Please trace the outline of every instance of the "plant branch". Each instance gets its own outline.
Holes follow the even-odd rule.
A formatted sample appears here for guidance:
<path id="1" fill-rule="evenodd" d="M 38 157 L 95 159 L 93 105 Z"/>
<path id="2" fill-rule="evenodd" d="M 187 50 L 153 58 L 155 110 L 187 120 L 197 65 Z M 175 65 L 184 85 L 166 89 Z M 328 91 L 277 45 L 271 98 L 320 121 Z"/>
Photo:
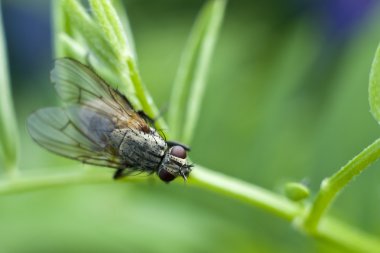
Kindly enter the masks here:
<path id="1" fill-rule="evenodd" d="M 212 191 L 218 194 L 232 198 L 267 211 L 281 218 L 293 223 L 300 232 L 304 232 L 304 228 L 300 222 L 305 212 L 305 207 L 282 196 L 274 193 L 258 186 L 253 185 L 238 179 L 216 172 L 210 170 L 201 166 L 196 165 L 189 179 L 188 185 L 202 188 L 208 191 Z M 93 184 L 115 183 L 109 171 L 98 169 L 91 169 L 88 171 L 81 170 L 80 172 L 28 177 L 24 176 L 13 179 L 0 181 L 0 195 L 7 195 L 59 187 L 64 187 L 76 185 Z M 380 244 L 379 240 L 352 227 L 348 226 L 333 218 L 329 217 L 325 219 L 314 233 L 310 235 L 317 239 L 331 243 L 350 251 L 367 252 L 375 252 L 380 248 Z M 126 177 L 117 182 L 147 182 L 146 177 Z M 175 182 L 183 184 L 180 179 Z M 73 167 L 64 169 L 77 169 Z"/>
<path id="2" fill-rule="evenodd" d="M 345 186 L 352 181 L 353 178 L 359 174 L 380 157 L 380 139 L 378 139 L 370 145 L 360 153 L 351 160 L 336 173 L 329 178 L 324 179 L 321 185 L 321 188 L 309 210 L 305 219 L 304 225 L 307 230 L 312 233 L 317 227 L 323 215 L 334 200 L 338 193 L 342 191 Z"/>
<path id="3" fill-rule="evenodd" d="M 207 169 L 196 164 L 191 174 L 189 180 L 189 184 L 206 188 L 215 192 L 235 198 L 253 205 L 270 212 L 278 216 L 290 221 L 301 213 L 302 213 L 302 209 L 300 205 L 287 199 L 283 196 L 279 195 L 260 187 L 256 186 L 235 178 L 226 176 L 226 175 Z"/>
<path id="4" fill-rule="evenodd" d="M 128 65 L 130 72 L 132 82 L 134 85 L 136 90 L 136 94 L 139 99 L 140 99 L 142 106 L 143 109 L 146 114 L 153 118 L 155 118 L 159 115 L 159 111 L 154 103 L 154 101 L 143 83 L 139 74 L 138 71 L 137 67 L 134 61 L 130 58 L 128 61 Z M 160 117 L 156 120 L 155 124 L 156 128 L 165 130 L 167 138 L 171 138 L 168 136 L 170 136 L 167 130 L 168 128 L 166 123 L 162 117 Z"/>
<path id="5" fill-rule="evenodd" d="M 331 244 L 335 245 L 342 249 L 342 252 L 378 252 L 380 248 L 380 243 L 379 238 L 375 237 L 356 228 L 348 225 L 344 223 L 337 219 L 330 217 L 326 217 L 322 222 L 314 234 L 310 234 L 316 239 Z M 303 230 L 300 226 L 299 228 L 301 231 L 308 232 Z"/>
<path id="6" fill-rule="evenodd" d="M 62 187 L 74 185 L 92 184 L 109 183 L 115 182 L 112 178 L 112 174 L 107 171 L 101 171 L 96 169 L 88 171 L 78 168 L 79 172 L 71 173 L 56 173 L 51 175 L 35 176 L 21 176 L 12 180 L 7 180 L 7 179 L 0 181 L 0 195 L 5 195 L 26 192 L 42 190 L 52 188 Z M 133 182 L 146 180 L 146 178 L 135 176 L 137 177 L 126 177 L 122 179 L 117 181 L 118 182 Z M 75 169 L 73 168 L 65 168 L 68 169 Z"/>
<path id="7" fill-rule="evenodd" d="M 189 179 L 189 184 L 200 187 L 210 191 L 213 191 L 224 196 L 228 196 L 267 211 L 275 215 L 293 223 L 295 228 L 302 233 L 307 232 L 303 226 L 302 222 L 302 218 L 306 211 L 304 206 L 289 200 L 280 195 L 274 193 L 263 188 L 256 186 L 235 178 L 224 175 L 220 173 L 209 170 L 200 166 L 196 166 Z M 377 252 L 380 247 L 380 241 L 376 238 L 343 223 L 331 217 L 327 217 L 321 224 L 321 226 L 310 235 L 315 238 L 335 245 L 347 251 L 356 252 Z"/>

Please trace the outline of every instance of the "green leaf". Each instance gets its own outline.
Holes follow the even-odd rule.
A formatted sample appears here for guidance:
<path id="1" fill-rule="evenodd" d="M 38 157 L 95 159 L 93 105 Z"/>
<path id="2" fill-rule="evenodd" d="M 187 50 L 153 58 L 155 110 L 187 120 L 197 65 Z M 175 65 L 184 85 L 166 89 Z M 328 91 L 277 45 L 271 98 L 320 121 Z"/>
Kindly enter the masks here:
<path id="1" fill-rule="evenodd" d="M 103 36 L 101 32 L 100 28 L 92 18 L 85 10 L 83 6 L 76 0 L 63 0 L 62 5 L 64 12 L 68 19 L 71 34 L 68 33 L 69 36 L 73 37 L 77 40 L 81 41 L 81 39 L 88 50 L 89 48 L 89 52 L 95 54 L 101 61 L 105 63 L 107 67 L 115 67 L 117 64 L 116 57 L 113 53 L 113 51 L 109 44 Z"/>
<path id="2" fill-rule="evenodd" d="M 126 34 L 126 40 L 129 50 L 131 53 L 134 60 L 137 61 L 137 54 L 136 52 L 134 39 L 132 31 L 127 13 L 121 1 L 117 0 L 113 0 L 112 3 L 115 9 L 123 27 Z"/>
<path id="3" fill-rule="evenodd" d="M 119 60 L 119 62 L 124 62 L 124 65 L 129 57 L 132 57 L 132 53 L 129 46 L 127 45 L 127 41 L 126 34 L 119 18 L 116 11 L 111 4 L 111 2 L 106 0 L 90 0 L 90 3 L 98 24 L 102 31 L 105 39 L 109 44 L 115 55 Z"/>
<path id="4" fill-rule="evenodd" d="M 15 112 L 13 106 L 12 93 L 11 95 L 10 87 L 9 74 L 7 60 L 6 45 L 2 22 L 1 5 L 0 6 L 0 150 L 1 160 L 3 161 L 5 168 L 10 174 L 14 174 L 16 172 L 18 155 L 19 151 L 19 140 L 18 131 Z"/>
<path id="5" fill-rule="evenodd" d="M 169 115 L 169 125 L 174 138 L 188 144 L 190 143 L 198 120 L 199 115 L 204 92 L 206 84 L 206 78 L 208 71 L 212 54 L 218 34 L 219 29 L 222 22 L 226 3 L 224 0 L 214 0 L 206 2 L 200 14 L 195 23 L 182 56 L 173 87 L 170 104 Z"/>
<path id="6" fill-rule="evenodd" d="M 116 74 L 118 74 L 122 84 L 126 84 L 126 87 L 120 86 L 119 89 L 122 93 L 126 94 L 129 99 L 133 99 L 131 102 L 136 110 L 143 110 L 148 115 L 153 118 L 158 117 L 159 112 L 151 96 L 143 83 L 138 71 L 134 49 L 133 44 L 133 38 L 128 36 L 131 30 L 124 30 L 129 27 L 129 25 L 123 26 L 118 14 L 119 13 L 123 13 L 124 20 L 128 20 L 125 12 L 117 11 L 113 6 L 110 1 L 102 0 L 90 0 L 91 7 L 96 17 L 96 20 L 101 31 L 105 39 L 109 44 L 116 56 L 117 64 L 114 69 Z M 156 123 L 156 126 L 161 129 L 166 129 L 167 127 L 163 119 L 159 119 Z"/>
<path id="7" fill-rule="evenodd" d="M 122 10 L 122 6 L 120 2 L 116 1 L 98 0 L 100 1 L 90 0 L 91 10 L 93 16 L 86 12 L 84 8 L 79 1 L 73 0 L 61 0 L 60 4 L 56 4 L 56 8 L 62 8 L 64 11 L 54 10 L 59 15 L 55 20 L 56 24 L 55 26 L 59 33 L 56 37 L 56 52 L 59 57 L 64 56 L 68 56 L 76 59 L 86 64 L 90 64 L 96 71 L 101 76 L 112 86 L 117 89 L 126 96 L 133 106 L 135 110 L 142 110 L 152 118 L 156 118 L 159 114 L 158 110 L 145 86 L 142 81 L 137 68 L 136 55 L 126 12 Z M 168 129 L 163 119 L 159 119 L 156 123 L 156 127 L 162 129 Z M 117 9 L 111 4 L 116 3 Z"/>
<path id="8" fill-rule="evenodd" d="M 371 112 L 373 116 L 377 121 L 380 125 L 380 45 L 379 45 L 376 51 L 373 61 L 370 73 L 369 88 L 369 101 Z"/>

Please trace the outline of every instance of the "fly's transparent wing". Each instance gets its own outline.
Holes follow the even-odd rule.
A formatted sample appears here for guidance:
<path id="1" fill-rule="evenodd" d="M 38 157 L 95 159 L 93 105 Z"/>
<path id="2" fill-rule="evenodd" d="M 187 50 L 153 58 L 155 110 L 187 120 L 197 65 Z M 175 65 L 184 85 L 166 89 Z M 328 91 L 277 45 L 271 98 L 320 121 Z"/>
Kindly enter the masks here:
<path id="1" fill-rule="evenodd" d="M 67 104 L 76 104 L 85 107 L 98 113 L 108 115 L 108 117 L 113 118 L 117 128 L 122 128 L 127 127 L 137 129 L 149 133 L 150 129 L 147 123 L 139 114 L 135 112 L 127 99 L 117 91 L 113 89 L 100 77 L 88 67 L 73 59 L 69 58 L 61 58 L 56 60 L 54 69 L 51 74 L 51 78 L 55 85 L 56 90 L 61 99 Z"/>
<path id="2" fill-rule="evenodd" d="M 27 123 L 29 132 L 32 138 L 41 146 L 55 153 L 63 156 L 81 161 L 85 163 L 102 166 L 106 166 L 116 168 L 125 168 L 129 166 L 118 156 L 118 153 L 109 142 L 109 134 L 113 131 L 115 126 L 109 118 L 99 114 L 94 111 L 77 106 L 71 106 L 65 109 L 57 107 L 47 108 L 41 109 L 31 115 L 28 119 Z"/>
<path id="3" fill-rule="evenodd" d="M 116 140 L 111 138 L 111 132 L 119 129 L 125 131 L 129 129 L 150 133 L 150 128 L 146 122 L 138 113 L 134 111 L 127 99 L 117 91 L 112 88 L 88 67 L 69 57 L 56 60 L 51 76 L 58 94 L 67 106 L 63 108 L 47 108 L 39 110 L 30 116 L 28 120 L 28 126 L 30 134 L 35 141 L 45 148 L 57 154 L 91 164 L 124 169 L 128 167 L 124 159 L 120 156 L 119 147 L 123 140 L 122 136 Z"/>

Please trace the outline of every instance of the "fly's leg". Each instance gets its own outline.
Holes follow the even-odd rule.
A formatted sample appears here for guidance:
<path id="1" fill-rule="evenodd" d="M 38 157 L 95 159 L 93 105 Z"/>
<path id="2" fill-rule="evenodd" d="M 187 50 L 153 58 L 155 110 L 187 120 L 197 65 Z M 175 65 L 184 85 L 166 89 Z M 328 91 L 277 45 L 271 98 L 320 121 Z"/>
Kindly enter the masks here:
<path id="1" fill-rule="evenodd" d="M 140 110 L 141 111 L 137 111 L 137 112 L 139 115 L 140 116 L 145 120 L 151 125 L 155 125 L 154 124 L 156 120 L 151 118 L 151 117 L 147 115 L 144 111 Z"/>
<path id="2" fill-rule="evenodd" d="M 167 106 L 164 106 L 166 107 L 160 109 L 158 115 L 154 118 L 152 118 L 149 116 L 142 110 L 137 111 L 137 113 L 149 123 L 149 124 L 154 125 L 157 120 L 162 117 L 163 114 L 166 113 L 167 109 Z"/>
<path id="3" fill-rule="evenodd" d="M 129 175 L 130 174 L 127 170 L 126 172 L 126 169 L 117 169 L 113 176 L 113 177 L 114 180 L 118 180 L 123 178 Z"/>

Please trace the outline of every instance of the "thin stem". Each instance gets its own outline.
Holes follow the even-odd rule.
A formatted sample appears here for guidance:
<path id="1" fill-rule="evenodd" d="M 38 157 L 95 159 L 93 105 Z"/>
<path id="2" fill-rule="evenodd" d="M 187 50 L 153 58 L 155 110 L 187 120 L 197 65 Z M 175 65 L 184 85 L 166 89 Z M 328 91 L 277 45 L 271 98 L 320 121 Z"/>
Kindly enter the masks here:
<path id="1" fill-rule="evenodd" d="M 193 171 L 189 180 L 189 184 L 213 191 L 224 196 L 228 196 L 267 211 L 286 220 L 293 222 L 295 228 L 304 233 L 305 231 L 300 218 L 305 214 L 305 207 L 287 199 L 282 196 L 273 193 L 267 190 L 240 180 L 209 170 L 200 166 L 195 166 Z M 380 247 L 380 241 L 370 235 L 342 223 L 336 219 L 328 217 L 314 233 L 310 235 L 317 239 L 331 243 L 347 251 L 358 252 L 377 252 Z"/>
<path id="2" fill-rule="evenodd" d="M 197 165 L 189 178 L 189 185 L 203 188 L 209 191 L 213 191 L 224 196 L 228 196 L 267 211 L 277 216 L 293 223 L 300 232 L 304 232 L 304 226 L 299 222 L 305 211 L 303 206 L 289 200 L 280 195 L 275 194 L 265 189 L 248 183 L 241 180 L 218 173 Z M 88 171 L 82 171 L 74 173 L 70 173 L 29 177 L 24 176 L 9 180 L 0 181 L 0 195 L 6 195 L 41 190 L 51 188 L 88 184 L 115 183 L 108 171 L 97 169 L 93 169 Z M 317 239 L 331 243 L 350 251 L 367 252 L 376 252 L 380 248 L 380 244 L 379 240 L 352 227 L 348 226 L 333 218 L 329 217 L 325 219 L 314 233 L 310 235 Z M 126 177 L 120 182 L 142 182 L 146 181 L 146 177 Z M 71 168 L 65 168 L 66 171 Z M 178 179 L 177 182 L 182 182 Z"/>
<path id="3" fill-rule="evenodd" d="M 313 232 L 317 228 L 320 221 L 323 215 L 332 203 L 339 192 L 343 190 L 343 189 L 355 176 L 359 174 L 371 164 L 377 160 L 380 156 L 380 139 L 378 139 L 374 142 L 355 157 L 351 160 L 336 173 L 332 176 L 323 180 L 320 191 L 318 193 L 314 202 L 310 208 L 310 210 L 306 216 L 304 226 L 309 232 Z"/>
<path id="4" fill-rule="evenodd" d="M 18 168 L 17 168 L 19 148 L 19 138 L 12 96 L 10 88 L 9 73 L 7 59 L 6 47 L 6 43 L 4 34 L 2 21 L 1 2 L 0 3 L 0 156 L 0 162 L 3 162 L 6 172 L 12 177 L 17 174 Z"/>
<path id="5" fill-rule="evenodd" d="M 156 106 L 150 94 L 143 83 L 137 69 L 135 62 L 131 59 L 129 59 L 128 64 L 128 65 L 130 72 L 130 77 L 134 86 L 136 90 L 136 94 L 140 101 L 142 105 L 142 107 L 145 113 L 153 118 L 155 118 L 159 115 L 159 111 Z M 155 123 L 156 128 L 163 130 L 165 130 L 166 136 L 168 138 L 170 138 L 167 130 L 168 128 L 166 123 L 162 117 L 159 117 Z"/>
<path id="6" fill-rule="evenodd" d="M 318 229 L 312 236 L 317 239 L 337 246 L 344 250 L 341 252 L 378 252 L 380 248 L 380 242 L 378 238 L 359 230 L 340 221 L 331 217 L 327 217 L 320 225 Z M 299 229 L 302 231 L 302 228 Z"/>
<path id="7" fill-rule="evenodd" d="M 112 178 L 112 174 L 104 172 L 100 172 L 93 170 L 89 171 L 79 170 L 81 172 L 71 173 L 57 173 L 53 175 L 33 176 L 34 177 L 21 176 L 12 180 L 3 180 L 3 182 L 0 181 L 0 195 L 5 195 L 33 191 L 41 190 L 50 188 L 63 187 L 74 185 L 92 184 L 109 183 L 115 182 Z M 139 177 L 127 177 L 117 182 L 133 182 L 145 180 L 145 178 Z"/>
<path id="8" fill-rule="evenodd" d="M 300 205 L 287 199 L 283 196 L 275 194 L 270 191 L 237 179 L 217 172 L 206 169 L 198 165 L 196 165 L 193 170 L 189 179 L 189 184 L 198 186 L 209 189 L 224 195 L 227 195 L 266 210 L 278 216 L 290 221 L 302 212 L 302 209 Z"/>

